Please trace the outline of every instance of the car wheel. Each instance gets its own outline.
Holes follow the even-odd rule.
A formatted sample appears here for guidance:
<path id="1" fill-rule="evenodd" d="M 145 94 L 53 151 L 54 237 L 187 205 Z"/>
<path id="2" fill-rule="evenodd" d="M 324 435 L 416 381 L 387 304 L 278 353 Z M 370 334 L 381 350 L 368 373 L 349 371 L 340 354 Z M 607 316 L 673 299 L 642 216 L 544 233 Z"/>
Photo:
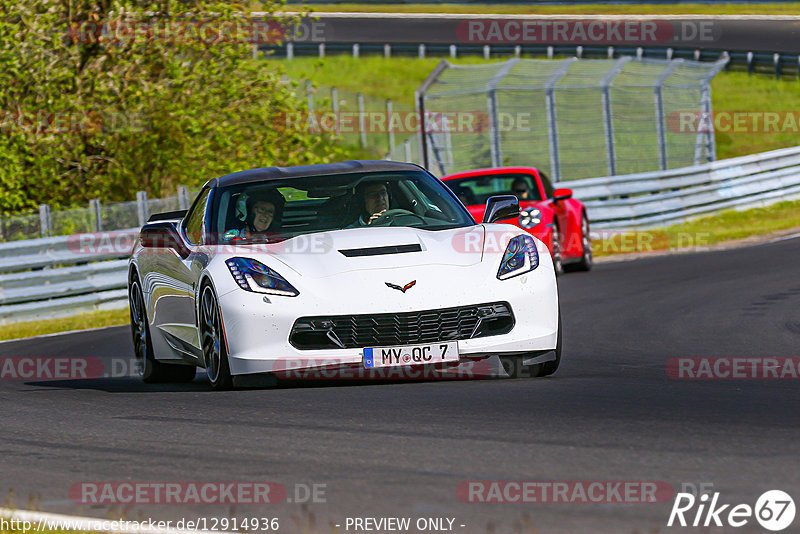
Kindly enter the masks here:
<path id="1" fill-rule="evenodd" d="M 511 378 L 534 378 L 548 376 L 556 372 L 560 364 L 562 349 L 562 329 L 560 307 L 559 305 L 558 319 L 557 340 L 555 351 L 555 359 L 544 363 L 532 365 L 522 365 L 523 361 L 532 357 L 539 356 L 542 352 L 531 353 L 523 356 L 505 357 L 500 356 L 500 360 L 507 375 Z"/>
<path id="2" fill-rule="evenodd" d="M 581 224 L 582 255 L 580 261 L 573 265 L 573 270 L 578 271 L 590 271 L 593 265 L 593 254 L 591 241 L 591 237 L 588 218 L 582 214 Z"/>
<path id="3" fill-rule="evenodd" d="M 149 383 L 180 382 L 192 381 L 196 373 L 196 367 L 189 365 L 180 365 L 166 364 L 155 360 L 144 301 L 140 285 L 138 281 L 132 282 L 129 293 L 129 304 L 133 344 L 138 373 L 144 382 Z"/>
<path id="4" fill-rule="evenodd" d="M 233 385 L 224 338 L 224 333 L 221 322 L 219 308 L 215 294 L 211 285 L 205 285 L 201 293 L 200 308 L 200 337 L 207 376 L 213 389 L 230 389 Z"/>
<path id="5" fill-rule="evenodd" d="M 552 228 L 552 250 L 551 252 L 556 276 L 562 275 L 564 271 L 563 264 L 563 260 L 561 248 L 561 238 L 558 226 L 554 221 Z"/>

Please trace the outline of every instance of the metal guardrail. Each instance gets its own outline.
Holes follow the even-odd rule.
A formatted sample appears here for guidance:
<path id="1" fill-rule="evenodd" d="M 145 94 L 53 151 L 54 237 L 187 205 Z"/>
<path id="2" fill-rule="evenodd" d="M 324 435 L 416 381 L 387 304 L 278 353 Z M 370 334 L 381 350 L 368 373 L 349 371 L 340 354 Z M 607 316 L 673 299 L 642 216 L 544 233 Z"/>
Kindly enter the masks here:
<path id="1" fill-rule="evenodd" d="M 49 318 L 102 309 L 123 308 L 127 301 L 126 280 L 127 260 L 139 230 L 135 228 L 111 232 L 54 237 L 4 243 L 0 243 L 0 324 L 29 320 Z"/>
<path id="2" fill-rule="evenodd" d="M 658 226 L 729 208 L 743 208 L 763 205 L 782 200 L 800 199 L 800 146 L 680 169 L 564 182 L 556 185 L 573 188 L 574 196 L 584 201 L 594 228 L 607 229 Z M 0 324 L 67 315 L 93 310 L 125 307 L 127 300 L 126 284 L 127 258 L 139 229 L 128 229 L 114 232 L 55 237 L 5 243 L 0 243 Z"/>
<path id="3" fill-rule="evenodd" d="M 672 170 L 570 181 L 557 184 L 572 189 L 575 196 L 584 202 L 594 228 L 617 228 L 650 227 L 680 222 L 689 218 L 726 209 L 756 207 L 783 200 L 800 199 L 800 146 Z"/>

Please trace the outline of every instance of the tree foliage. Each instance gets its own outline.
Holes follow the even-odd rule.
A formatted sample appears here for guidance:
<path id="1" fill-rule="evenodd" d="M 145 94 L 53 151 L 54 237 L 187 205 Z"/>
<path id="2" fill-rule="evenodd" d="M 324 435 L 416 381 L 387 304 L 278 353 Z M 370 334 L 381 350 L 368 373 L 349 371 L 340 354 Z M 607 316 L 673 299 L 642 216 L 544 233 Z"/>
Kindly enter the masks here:
<path id="1" fill-rule="evenodd" d="M 0 214 L 29 209 L 40 203 L 63 206 L 85 203 L 88 199 L 131 200 L 137 190 L 146 190 L 152 197 L 173 194 L 178 184 L 198 186 L 208 179 L 243 168 L 328 162 L 342 155 L 325 136 L 310 134 L 281 119 L 287 112 L 303 110 L 303 104 L 283 82 L 273 63 L 252 60 L 252 43 L 245 37 L 250 15 L 231 3 L 200 0 L 141 1 L 137 0 L 0 0 Z M 266 2 L 260 9 L 275 21 L 281 2 Z M 197 23 L 219 22 L 217 35 L 201 28 Z M 157 27 L 173 29 L 159 34 Z"/>

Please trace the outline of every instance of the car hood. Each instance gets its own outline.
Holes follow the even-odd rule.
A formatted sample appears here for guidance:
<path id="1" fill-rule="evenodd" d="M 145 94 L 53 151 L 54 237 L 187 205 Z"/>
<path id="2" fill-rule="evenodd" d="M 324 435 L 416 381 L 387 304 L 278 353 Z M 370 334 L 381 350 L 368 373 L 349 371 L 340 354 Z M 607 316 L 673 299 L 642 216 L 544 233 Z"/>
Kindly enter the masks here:
<path id="1" fill-rule="evenodd" d="M 282 267 L 275 264 L 277 260 L 303 277 L 320 278 L 332 276 L 345 272 L 431 265 L 469 266 L 481 262 L 486 229 L 482 224 L 470 227 L 436 231 L 430 231 L 404 227 L 356 228 L 298 236 L 278 243 L 267 245 L 259 253 L 247 255 L 279 271 Z"/>

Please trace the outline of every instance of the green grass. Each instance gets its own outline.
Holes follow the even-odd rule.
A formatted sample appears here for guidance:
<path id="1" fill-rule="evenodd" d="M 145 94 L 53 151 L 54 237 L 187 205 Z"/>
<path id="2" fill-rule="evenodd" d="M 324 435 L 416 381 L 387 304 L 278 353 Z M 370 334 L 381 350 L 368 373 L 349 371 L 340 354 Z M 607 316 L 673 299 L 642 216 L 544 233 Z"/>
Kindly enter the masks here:
<path id="1" fill-rule="evenodd" d="M 289 77 L 297 79 L 307 78 L 319 84 L 362 93 L 378 98 L 387 98 L 413 109 L 413 94 L 438 62 L 440 58 L 385 58 L 378 56 L 367 56 L 359 58 L 342 55 L 323 58 L 296 58 L 290 61 L 279 59 L 268 60 L 280 64 Z M 767 76 L 751 75 L 741 72 L 720 72 L 712 82 L 712 98 L 714 111 L 800 111 L 800 83 L 796 80 L 776 80 Z M 785 133 L 762 133 L 716 132 L 717 159 L 723 159 L 797 145 L 800 141 L 800 137 L 797 132 L 789 131 Z M 479 57 L 464 57 L 453 61 L 459 64 L 478 64 L 486 61 Z"/>
<path id="2" fill-rule="evenodd" d="M 21 322 L 4 325 L 0 325 L 0 340 L 18 339 L 40 335 L 108 326 L 124 325 L 129 323 L 129 309 L 125 309 L 93 312 L 63 318 Z"/>
<path id="3" fill-rule="evenodd" d="M 612 5 L 581 4 L 575 5 L 530 5 L 496 4 L 492 5 L 422 4 L 351 3 L 316 5 L 310 6 L 312 11 L 323 12 L 381 12 L 404 13 L 481 13 L 504 14 L 575 14 L 579 15 L 598 14 L 761 14 L 800 14 L 800 2 L 759 4 L 750 5 L 719 2 L 712 4 L 692 4 L 662 5 L 658 4 Z M 287 9 L 299 10 L 300 6 L 288 5 Z"/>
<path id="4" fill-rule="evenodd" d="M 730 210 L 684 223 L 662 228 L 630 232 L 593 240 L 594 255 L 598 257 L 618 254 L 704 247 L 740 239 L 796 229 L 800 230 L 800 201 L 788 201 L 774 204 L 768 207 L 740 211 Z"/>

